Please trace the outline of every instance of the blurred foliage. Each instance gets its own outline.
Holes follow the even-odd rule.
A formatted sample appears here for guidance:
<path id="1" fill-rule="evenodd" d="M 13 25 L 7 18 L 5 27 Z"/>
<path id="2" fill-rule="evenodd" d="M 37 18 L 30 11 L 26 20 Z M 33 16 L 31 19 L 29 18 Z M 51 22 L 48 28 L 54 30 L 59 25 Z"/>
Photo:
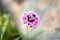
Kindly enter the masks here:
<path id="1" fill-rule="evenodd" d="M 19 34 L 15 21 L 14 21 L 9 13 L 5 11 L 3 12 L 0 11 L 0 40 L 36 40 L 34 39 L 46 31 L 43 30 L 31 36 L 33 37 L 30 38 L 29 39 L 20 34 Z M 27 27 L 27 29 L 28 29 L 28 28 Z"/>
<path id="2" fill-rule="evenodd" d="M 31 38 L 28 38 L 24 36 L 19 33 L 15 22 L 12 18 L 10 14 L 1 6 L 0 15 L 0 40 L 36 40 L 34 39 L 40 35 L 45 32 L 44 30 L 36 33 L 37 34 L 32 35 Z M 28 28 L 27 29 L 28 31 Z"/>
<path id="3" fill-rule="evenodd" d="M 0 40 L 17 40 L 21 40 L 18 30 L 17 30 L 15 22 L 12 18 L 10 14 L 7 13 L 9 12 L 1 12 L 0 10 Z M 12 25 L 11 26 L 11 24 L 12 24 Z M 18 39 L 18 38 L 19 38 L 20 39 Z"/>

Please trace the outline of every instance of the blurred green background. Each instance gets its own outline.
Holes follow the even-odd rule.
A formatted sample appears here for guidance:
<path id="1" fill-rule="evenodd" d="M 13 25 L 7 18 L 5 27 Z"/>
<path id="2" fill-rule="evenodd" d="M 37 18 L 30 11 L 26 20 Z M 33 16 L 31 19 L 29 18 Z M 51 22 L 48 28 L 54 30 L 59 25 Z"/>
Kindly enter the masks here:
<path id="1" fill-rule="evenodd" d="M 0 3 L 0 40 L 35 40 L 35 38 L 36 38 L 40 35 L 46 31 L 44 30 L 43 30 L 39 32 L 38 32 L 35 34 L 30 37 L 32 38 L 28 38 L 22 35 L 21 36 L 21 32 L 20 34 L 17 28 L 17 25 L 15 21 L 12 17 L 8 11 L 8 9 L 7 11 L 1 3 L 1 0 Z"/>
<path id="2" fill-rule="evenodd" d="M 3 6 L 0 1 L 0 40 L 21 40 L 19 33 L 16 27 L 17 27 L 15 22 L 11 16 Z"/>

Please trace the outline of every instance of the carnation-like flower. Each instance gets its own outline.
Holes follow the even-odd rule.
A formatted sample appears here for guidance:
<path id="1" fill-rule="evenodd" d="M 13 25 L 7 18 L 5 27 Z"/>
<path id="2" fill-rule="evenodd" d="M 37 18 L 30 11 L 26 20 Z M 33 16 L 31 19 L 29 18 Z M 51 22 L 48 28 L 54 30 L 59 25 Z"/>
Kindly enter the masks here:
<path id="1" fill-rule="evenodd" d="M 28 12 L 24 12 L 22 15 L 21 19 L 23 24 L 27 24 L 29 27 L 33 27 L 37 25 L 39 21 L 39 17 L 36 12 L 32 11 L 26 11 Z"/>

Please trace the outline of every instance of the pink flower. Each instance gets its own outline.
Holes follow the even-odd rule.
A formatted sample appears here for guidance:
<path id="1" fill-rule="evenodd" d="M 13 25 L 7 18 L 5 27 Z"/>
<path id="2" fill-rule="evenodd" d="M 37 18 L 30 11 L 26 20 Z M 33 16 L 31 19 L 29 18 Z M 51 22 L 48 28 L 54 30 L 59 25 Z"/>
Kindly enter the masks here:
<path id="1" fill-rule="evenodd" d="M 37 25 L 39 21 L 39 17 L 36 12 L 32 11 L 27 11 L 29 12 L 24 12 L 22 16 L 22 21 L 23 23 L 28 25 L 29 27 L 33 27 Z"/>

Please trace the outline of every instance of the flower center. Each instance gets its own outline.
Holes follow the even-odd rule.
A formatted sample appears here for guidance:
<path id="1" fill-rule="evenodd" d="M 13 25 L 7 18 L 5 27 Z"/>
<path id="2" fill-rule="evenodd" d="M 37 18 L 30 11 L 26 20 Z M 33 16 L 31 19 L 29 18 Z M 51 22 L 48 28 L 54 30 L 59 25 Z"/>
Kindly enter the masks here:
<path id="1" fill-rule="evenodd" d="M 28 15 L 27 18 L 28 21 L 30 22 L 34 22 L 35 21 L 32 17 Z"/>

